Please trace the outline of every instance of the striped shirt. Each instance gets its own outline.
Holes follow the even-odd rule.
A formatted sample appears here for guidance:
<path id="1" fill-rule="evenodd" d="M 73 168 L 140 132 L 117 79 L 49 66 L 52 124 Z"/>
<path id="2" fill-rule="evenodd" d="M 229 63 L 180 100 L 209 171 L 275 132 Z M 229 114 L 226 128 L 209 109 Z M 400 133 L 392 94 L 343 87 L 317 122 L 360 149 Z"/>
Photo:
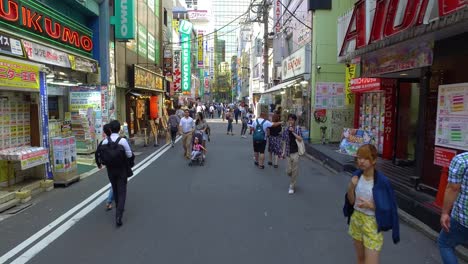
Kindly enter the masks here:
<path id="1" fill-rule="evenodd" d="M 463 226 L 468 228 L 468 152 L 464 152 L 455 156 L 452 160 L 449 169 L 449 173 L 448 182 L 455 184 L 461 184 L 460 192 L 455 202 L 450 216 Z"/>

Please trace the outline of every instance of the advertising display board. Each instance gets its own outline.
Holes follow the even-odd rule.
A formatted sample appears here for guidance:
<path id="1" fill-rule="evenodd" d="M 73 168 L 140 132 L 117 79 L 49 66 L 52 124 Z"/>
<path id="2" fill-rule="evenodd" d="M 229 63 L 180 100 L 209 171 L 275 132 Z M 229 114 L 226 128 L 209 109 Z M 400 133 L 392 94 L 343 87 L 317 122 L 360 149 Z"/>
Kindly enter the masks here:
<path id="1" fill-rule="evenodd" d="M 435 140 L 435 145 L 439 146 L 468 151 L 468 83 L 458 83 L 460 84 L 442 85 L 439 86 L 437 113 L 436 133 Z"/>

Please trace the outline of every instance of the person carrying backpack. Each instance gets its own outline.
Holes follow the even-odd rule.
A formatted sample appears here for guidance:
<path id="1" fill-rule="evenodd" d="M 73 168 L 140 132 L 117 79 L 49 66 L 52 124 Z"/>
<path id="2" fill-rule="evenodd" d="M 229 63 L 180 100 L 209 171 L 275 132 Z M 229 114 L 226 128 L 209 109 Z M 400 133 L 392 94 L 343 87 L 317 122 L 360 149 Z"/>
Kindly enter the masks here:
<path id="1" fill-rule="evenodd" d="M 260 168 L 260 169 L 264 169 L 264 158 L 265 160 L 264 154 L 266 146 L 267 134 L 267 128 L 273 127 L 280 126 L 282 122 L 275 122 L 273 123 L 266 119 L 267 113 L 261 113 L 259 118 L 256 119 L 250 126 L 254 128 L 253 137 L 253 141 L 254 155 L 255 159 L 254 164 Z"/>
<path id="2" fill-rule="evenodd" d="M 180 124 L 180 119 L 172 109 L 171 114 L 168 120 L 168 124 L 167 126 L 169 131 L 171 135 L 171 146 L 174 147 L 175 142 L 178 130 L 179 122 Z"/>
<path id="3" fill-rule="evenodd" d="M 101 142 L 98 147 L 96 153 L 96 162 L 99 169 L 101 169 L 104 164 L 107 169 L 107 173 L 114 192 L 114 198 L 116 206 L 116 224 L 119 228 L 123 224 L 122 219 L 125 206 L 127 187 L 127 178 L 133 175 L 132 169 L 134 162 L 134 155 L 126 139 L 119 136 L 120 124 L 117 120 L 109 122 L 109 126 L 112 134 Z"/>

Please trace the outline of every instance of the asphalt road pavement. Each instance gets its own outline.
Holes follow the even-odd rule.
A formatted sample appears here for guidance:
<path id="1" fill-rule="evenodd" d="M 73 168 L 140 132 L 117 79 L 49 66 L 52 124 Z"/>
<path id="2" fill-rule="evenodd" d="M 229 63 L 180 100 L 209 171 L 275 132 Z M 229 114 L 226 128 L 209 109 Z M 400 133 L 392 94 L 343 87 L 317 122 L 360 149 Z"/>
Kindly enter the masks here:
<path id="1" fill-rule="evenodd" d="M 341 209 L 348 176 L 329 172 L 317 162 L 306 157 L 301 158 L 297 189 L 295 195 L 288 195 L 289 178 L 285 175 L 285 164 L 282 160 L 278 169 L 268 166 L 261 170 L 253 165 L 251 137 L 243 140 L 240 136 L 240 125 L 234 124 L 234 136 L 226 135 L 226 123 L 210 121 L 213 136 L 207 146 L 208 150 L 205 166 L 188 167 L 188 161 L 184 159 L 180 142 L 173 148 L 162 148 L 137 166 L 136 175 L 129 183 L 126 209 L 122 227 L 116 228 L 114 221 L 114 211 L 105 212 L 103 201 L 107 193 L 104 187 L 108 184 L 104 170 L 66 189 L 59 189 L 43 195 L 28 209 L 0 222 L 0 262 L 49 264 L 116 263 L 232 264 L 247 263 L 257 264 L 312 263 L 355 263 L 355 256 L 351 239 L 347 233 L 347 225 Z M 390 232 L 385 234 L 385 240 L 380 263 L 441 263 L 436 243 L 401 221 L 401 243 L 393 245 Z M 24 247 L 18 247 L 22 241 Z"/>

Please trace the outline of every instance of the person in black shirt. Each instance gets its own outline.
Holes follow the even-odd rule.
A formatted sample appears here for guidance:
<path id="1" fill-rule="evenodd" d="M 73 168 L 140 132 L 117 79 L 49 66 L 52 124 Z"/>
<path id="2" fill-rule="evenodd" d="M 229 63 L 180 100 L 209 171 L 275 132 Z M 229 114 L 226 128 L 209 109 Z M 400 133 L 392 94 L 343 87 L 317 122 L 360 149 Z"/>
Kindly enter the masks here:
<path id="1" fill-rule="evenodd" d="M 287 157 L 287 169 L 286 171 L 288 176 L 291 177 L 288 194 L 294 194 L 295 190 L 295 186 L 298 173 L 299 149 L 296 141 L 302 141 L 302 132 L 300 126 L 296 126 L 297 116 L 294 114 L 290 114 L 288 117 L 288 128 L 283 131 L 282 138 L 285 145 L 283 156 Z"/>
<path id="2" fill-rule="evenodd" d="M 282 128 L 281 126 L 278 126 L 274 127 L 270 127 L 268 132 L 268 142 L 269 160 L 268 165 L 272 166 L 273 164 L 274 168 L 278 168 L 278 159 L 282 154 L 282 146 L 281 148 L 282 139 L 281 132 Z M 280 115 L 277 113 L 275 113 L 272 118 L 273 123 L 274 122 L 279 122 L 280 120 Z"/>

